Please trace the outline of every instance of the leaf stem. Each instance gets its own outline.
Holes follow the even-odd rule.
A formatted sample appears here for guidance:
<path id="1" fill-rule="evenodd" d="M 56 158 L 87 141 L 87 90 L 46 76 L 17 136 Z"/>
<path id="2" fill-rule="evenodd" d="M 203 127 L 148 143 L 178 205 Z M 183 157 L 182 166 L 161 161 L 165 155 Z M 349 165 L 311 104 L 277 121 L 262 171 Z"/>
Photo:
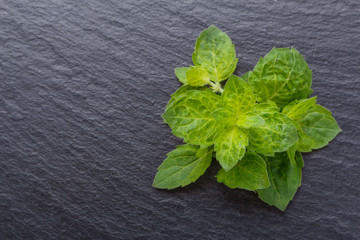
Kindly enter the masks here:
<path id="1" fill-rule="evenodd" d="M 219 92 L 222 93 L 224 91 L 221 86 L 220 82 L 218 82 L 214 83 L 210 81 L 210 84 L 212 89 L 215 93 Z"/>

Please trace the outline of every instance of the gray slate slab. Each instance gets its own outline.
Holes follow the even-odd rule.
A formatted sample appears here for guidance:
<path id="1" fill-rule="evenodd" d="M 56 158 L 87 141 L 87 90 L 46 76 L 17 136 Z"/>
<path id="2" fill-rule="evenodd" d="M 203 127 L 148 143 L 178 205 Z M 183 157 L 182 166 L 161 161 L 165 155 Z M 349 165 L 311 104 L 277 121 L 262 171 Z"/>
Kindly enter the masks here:
<path id="1" fill-rule="evenodd" d="M 332 239 L 360 239 L 360 158 L 359 136 L 360 102 L 360 0 L 295 1 L 271 0 L 247 1 L 155 1 L 89 0 L 85 1 L 63 0 L 0 0 L 0 239 Z M 168 126 L 162 123 L 161 115 L 171 94 L 180 86 L 173 73 L 173 68 L 190 65 L 194 43 L 200 32 L 213 23 L 228 34 L 236 45 L 239 62 L 236 74 L 240 75 L 252 69 L 260 58 L 274 47 L 295 47 L 304 55 L 313 71 L 313 89 L 319 103 L 331 110 L 343 131 L 329 146 L 305 155 L 302 186 L 285 213 L 266 205 L 252 192 L 228 189 L 213 178 L 220 167 L 215 162 L 199 181 L 183 189 L 171 191 L 155 190 L 151 185 L 157 168 L 167 153 L 183 142 L 172 135 Z"/>

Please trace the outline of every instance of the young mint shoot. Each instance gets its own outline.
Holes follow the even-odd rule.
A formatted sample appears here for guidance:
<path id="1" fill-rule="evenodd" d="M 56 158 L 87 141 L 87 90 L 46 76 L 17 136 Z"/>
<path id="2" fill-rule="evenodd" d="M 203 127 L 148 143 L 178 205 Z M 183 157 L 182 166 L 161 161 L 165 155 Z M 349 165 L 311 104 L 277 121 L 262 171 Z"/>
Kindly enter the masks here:
<path id="1" fill-rule="evenodd" d="M 229 37 L 215 26 L 211 26 L 200 34 L 196 42 L 194 53 L 192 54 L 193 66 L 176 68 L 174 73 L 183 85 L 172 95 L 163 115 L 164 123 L 169 125 L 174 135 L 183 139 L 184 144 L 169 153 L 159 168 L 152 186 L 163 189 L 172 189 L 185 186 L 197 180 L 207 170 L 214 155 L 221 167 L 216 177 L 218 182 L 224 184 L 230 188 L 239 188 L 257 192 L 261 200 L 284 211 L 301 184 L 301 170 L 304 164 L 301 153 L 324 147 L 341 131 L 330 111 L 317 103 L 316 97 L 310 98 L 312 81 L 312 72 L 302 55 L 295 48 L 274 48 L 256 64 L 253 70 L 240 77 L 233 75 L 238 62 L 234 45 Z"/>

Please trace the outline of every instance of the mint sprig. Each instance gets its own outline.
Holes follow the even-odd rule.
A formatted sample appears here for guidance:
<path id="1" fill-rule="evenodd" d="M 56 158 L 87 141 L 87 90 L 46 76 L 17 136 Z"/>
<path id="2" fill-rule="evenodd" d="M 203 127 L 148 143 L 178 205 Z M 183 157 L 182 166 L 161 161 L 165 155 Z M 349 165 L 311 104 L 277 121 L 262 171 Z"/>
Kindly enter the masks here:
<path id="1" fill-rule="evenodd" d="M 164 120 L 171 128 L 174 135 L 183 139 L 185 143 L 173 150 L 159 167 L 153 184 L 155 188 L 170 189 L 186 186 L 200 177 L 211 164 L 213 153 L 222 168 L 216 176 L 218 181 L 231 188 L 239 188 L 257 192 L 261 200 L 283 211 L 294 196 L 301 183 L 301 169 L 304 163 L 300 152 L 308 152 L 326 146 L 341 130 L 329 110 L 317 104 L 316 97 L 308 98 L 312 92 L 312 73 L 302 55 L 295 48 L 274 48 L 263 58 L 258 63 L 253 70 L 240 77 L 233 75 L 238 61 L 234 45 L 226 34 L 213 25 L 202 32 L 197 40 L 192 58 L 194 66 L 175 68 L 175 75 L 184 85 L 173 94 L 162 116 Z"/>

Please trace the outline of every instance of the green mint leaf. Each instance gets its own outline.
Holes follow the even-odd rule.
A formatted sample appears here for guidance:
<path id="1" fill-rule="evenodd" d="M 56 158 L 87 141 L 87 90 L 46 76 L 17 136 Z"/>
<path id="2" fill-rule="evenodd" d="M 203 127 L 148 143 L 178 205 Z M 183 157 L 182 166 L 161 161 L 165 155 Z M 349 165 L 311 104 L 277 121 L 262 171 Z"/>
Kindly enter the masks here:
<path id="1" fill-rule="evenodd" d="M 222 106 L 233 111 L 237 115 L 243 114 L 248 112 L 255 106 L 256 102 L 256 97 L 253 93 L 251 86 L 246 82 L 242 79 L 232 74 L 226 83 L 224 90 L 222 94 Z"/>
<path id="2" fill-rule="evenodd" d="M 300 100 L 295 100 L 293 101 L 284 107 L 281 112 L 287 115 L 287 114 L 292 107 L 296 105 L 299 101 Z"/>
<path id="3" fill-rule="evenodd" d="M 238 60 L 236 57 L 235 47 L 232 43 L 230 38 L 226 34 L 216 27 L 212 25 L 207 29 L 202 32 L 198 38 L 195 45 L 195 50 L 192 56 L 193 61 L 194 65 L 201 65 L 205 67 L 208 71 L 210 75 L 210 79 L 215 82 L 219 82 L 228 79 L 235 70 Z"/>
<path id="4" fill-rule="evenodd" d="M 176 149 L 167 154 L 167 157 L 159 167 L 153 183 L 154 187 L 162 189 L 173 189 L 179 187 L 183 187 L 195 181 L 202 175 L 203 175 L 207 168 L 210 166 L 212 158 L 212 148 L 207 148 L 201 149 L 197 146 L 186 144 L 177 147 Z"/>
<path id="5" fill-rule="evenodd" d="M 270 101 L 269 101 L 265 103 L 256 104 L 252 110 L 252 113 L 260 114 L 265 113 L 270 113 L 279 112 L 280 109 L 277 106 L 274 102 Z"/>
<path id="6" fill-rule="evenodd" d="M 312 73 L 302 55 L 294 48 L 273 48 L 267 55 L 258 62 L 250 76 L 248 81 L 252 86 L 254 91 L 258 96 L 258 102 L 265 102 L 269 100 L 273 101 L 281 108 L 282 108 L 294 100 L 307 98 L 311 93 Z"/>
<path id="7" fill-rule="evenodd" d="M 315 106 L 317 101 L 316 98 L 317 98 L 315 95 L 315 97 L 307 99 L 294 101 L 285 107 L 282 112 L 288 116 L 292 119 L 301 119 L 308 111 L 311 107 Z"/>
<path id="8" fill-rule="evenodd" d="M 212 115 L 219 123 L 226 125 L 235 125 L 237 119 L 239 115 L 242 115 L 251 110 L 256 104 L 256 98 L 252 91 L 250 85 L 240 78 L 236 76 L 232 75 L 227 82 L 224 90 L 221 96 L 221 105 L 222 107 L 213 112 Z"/>
<path id="9" fill-rule="evenodd" d="M 233 126 L 236 121 L 237 116 L 236 115 L 234 112 L 229 110 L 225 108 L 220 108 L 211 113 L 212 117 L 221 124 L 226 125 L 228 125 Z"/>
<path id="10" fill-rule="evenodd" d="M 195 67 L 191 67 L 191 69 L 186 72 L 186 77 L 187 83 L 191 86 L 203 86 L 209 84 L 210 84 L 210 77 L 208 71 L 202 66 L 193 66 Z"/>
<path id="11" fill-rule="evenodd" d="M 172 105 L 175 101 L 177 99 L 182 96 L 183 96 L 184 93 L 190 91 L 199 90 L 197 91 L 202 91 L 206 90 L 206 88 L 194 87 L 190 86 L 187 84 L 186 84 L 181 87 L 174 93 L 171 96 L 171 98 L 168 103 L 165 111 L 172 106 Z M 166 123 L 167 123 L 165 119 L 163 117 L 163 122 Z"/>
<path id="12" fill-rule="evenodd" d="M 212 157 L 216 157 L 222 167 L 217 176 L 218 181 L 232 188 L 241 188 L 258 192 L 261 199 L 283 211 L 293 197 L 301 183 L 301 171 L 303 160 L 300 152 L 309 152 L 327 145 L 341 130 L 329 110 L 316 104 L 316 97 L 307 99 L 311 95 L 312 73 L 303 57 L 295 48 L 273 48 L 265 57 L 261 58 L 253 70 L 246 73 L 240 78 L 233 75 L 238 61 L 234 45 L 226 34 L 214 26 L 211 26 L 200 34 L 196 42 L 192 58 L 194 66 L 175 69 L 175 75 L 184 85 L 173 94 L 162 116 L 165 123 L 169 125 L 174 135 L 183 139 L 186 144 L 170 152 L 160 167 L 154 181 L 154 187 L 171 189 L 189 184 L 203 174 L 210 164 Z M 225 85 L 220 82 L 228 79 Z M 256 154 L 262 154 L 264 158 Z"/>
<path id="13" fill-rule="evenodd" d="M 250 111 L 256 104 L 256 98 L 253 93 L 250 85 L 242 79 L 236 76 L 232 75 L 227 82 L 221 97 L 221 104 L 223 108 L 217 110 L 212 113 L 212 116 L 219 122 L 225 125 L 230 125 L 227 127 L 222 129 L 218 134 L 215 141 L 216 158 L 225 171 L 229 171 L 241 159 L 245 153 L 246 147 L 248 144 L 248 139 L 243 131 L 240 130 L 235 124 L 238 117 Z"/>
<path id="14" fill-rule="evenodd" d="M 289 148 L 286 152 L 288 156 L 288 157 L 290 160 L 291 164 L 296 164 L 295 158 L 297 149 L 298 149 L 298 143 L 297 141 L 294 145 Z"/>
<path id="15" fill-rule="evenodd" d="M 186 72 L 191 69 L 189 68 L 191 67 L 183 67 L 181 68 L 176 68 L 174 69 L 176 77 L 178 78 L 178 80 L 184 84 L 187 84 L 186 76 Z"/>
<path id="16" fill-rule="evenodd" d="M 258 155 L 254 153 L 247 152 L 241 161 L 238 162 L 231 170 L 227 172 L 223 169 L 219 171 L 216 177 L 218 182 L 223 183 L 230 188 L 240 188 L 252 191 L 259 189 L 264 189 L 269 187 L 270 183 L 268 177 L 267 169 L 266 164 L 262 158 Z"/>
<path id="17" fill-rule="evenodd" d="M 283 112 L 288 116 L 294 120 L 298 129 L 299 141 L 297 150 L 301 152 L 310 152 L 314 149 L 318 149 L 323 147 L 327 145 L 330 141 L 334 139 L 337 134 L 341 131 L 335 119 L 331 116 L 331 112 L 325 108 L 317 104 L 316 103 L 316 97 L 308 99 L 298 101 L 284 108 Z"/>
<path id="18" fill-rule="evenodd" d="M 228 127 L 225 127 L 220 130 L 217 135 L 215 142 L 214 150 L 216 151 L 216 158 L 219 162 L 222 167 L 225 171 L 228 171 L 235 166 L 238 161 L 241 160 L 245 153 L 246 147 L 248 144 L 248 140 L 244 132 L 240 130 L 237 126 L 232 126 Z"/>
<path id="19" fill-rule="evenodd" d="M 174 135 L 178 137 L 183 138 L 185 142 L 196 145 L 207 146 L 214 144 L 215 137 L 217 130 L 221 125 L 211 116 L 212 112 L 219 108 L 220 97 L 209 89 L 205 87 L 190 87 L 183 90 L 179 90 L 171 97 L 175 100 L 170 100 L 164 114 L 162 116 L 166 122 L 171 128 Z"/>
<path id="20" fill-rule="evenodd" d="M 331 116 L 331 112 L 330 112 L 325 108 L 319 105 L 314 106 L 309 113 L 301 119 L 299 123 L 302 129 L 298 132 L 299 134 L 299 145 L 298 150 L 302 152 L 309 152 L 313 149 L 318 149 L 326 146 L 329 142 L 335 138 L 337 134 L 341 132 L 341 130 L 338 125 L 335 119 Z"/>
<path id="21" fill-rule="evenodd" d="M 272 206 L 273 205 L 282 211 L 284 211 L 288 204 L 293 198 L 298 188 L 301 184 L 301 169 L 303 166 L 303 160 L 301 154 L 297 151 L 295 158 L 296 164 L 291 164 L 290 160 L 286 152 L 281 153 L 277 153 L 274 157 L 263 157 L 267 165 L 267 169 L 271 185 L 269 188 L 258 190 L 257 191 L 261 200 Z"/>
<path id="22" fill-rule="evenodd" d="M 186 94 L 187 92 L 194 91 L 208 91 L 208 89 L 204 87 L 197 87 L 191 86 L 187 84 L 186 84 L 182 86 L 176 91 L 176 92 L 171 95 L 171 98 L 168 103 L 165 111 L 175 102 L 175 100 L 185 96 L 182 94 Z"/>
<path id="23" fill-rule="evenodd" d="M 241 76 L 241 77 L 244 81 L 248 81 L 249 78 L 252 72 L 253 71 L 248 71 L 248 72 Z"/>
<path id="24" fill-rule="evenodd" d="M 269 112 L 265 111 L 262 113 L 249 113 L 244 116 L 237 123 L 241 128 L 245 129 L 247 136 L 249 140 L 249 144 L 248 149 L 259 153 L 264 155 L 268 155 L 272 156 L 276 152 L 281 152 L 285 151 L 295 143 L 298 139 L 297 132 L 292 120 L 283 114 L 278 112 Z"/>

